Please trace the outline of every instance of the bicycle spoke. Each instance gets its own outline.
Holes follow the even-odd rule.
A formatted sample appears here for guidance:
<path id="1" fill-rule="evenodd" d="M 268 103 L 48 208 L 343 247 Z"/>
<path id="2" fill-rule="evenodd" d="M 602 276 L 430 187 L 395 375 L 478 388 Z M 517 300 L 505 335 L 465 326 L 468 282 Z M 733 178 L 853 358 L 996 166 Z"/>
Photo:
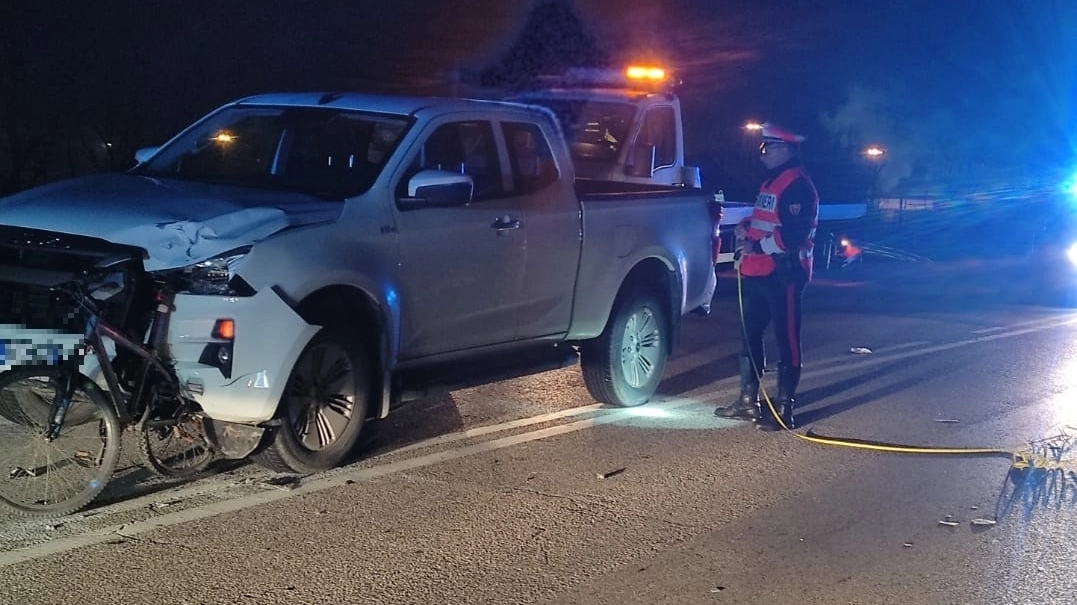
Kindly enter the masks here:
<path id="1" fill-rule="evenodd" d="M 21 513 L 48 516 L 64 514 L 82 507 L 96 496 L 107 482 L 116 463 L 119 447 L 119 424 L 105 399 L 99 395 L 95 398 L 81 383 L 77 386 L 64 423 L 56 437 L 50 440 L 45 438 L 52 409 L 51 402 L 64 369 L 54 366 L 21 369 L 0 379 L 0 440 L 4 445 L 0 452 L 0 501 Z"/>

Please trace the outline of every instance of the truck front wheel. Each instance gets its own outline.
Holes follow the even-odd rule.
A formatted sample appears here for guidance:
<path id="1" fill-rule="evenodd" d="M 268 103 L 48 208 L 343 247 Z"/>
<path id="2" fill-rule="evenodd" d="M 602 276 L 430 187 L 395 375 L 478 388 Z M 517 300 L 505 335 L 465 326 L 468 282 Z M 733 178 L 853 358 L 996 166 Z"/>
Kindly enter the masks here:
<path id="1" fill-rule="evenodd" d="M 363 349 L 349 344 L 331 335 L 325 327 L 306 347 L 293 367 L 280 402 L 278 413 L 279 426 L 272 429 L 266 437 L 269 442 L 256 455 L 256 462 L 275 471 L 306 474 L 330 469 L 342 463 L 354 448 L 366 416 L 371 389 L 370 364 Z"/>
<path id="2" fill-rule="evenodd" d="M 594 340 L 583 343 L 580 350 L 582 371 L 585 383 L 591 396 L 600 402 L 625 407 L 645 404 L 654 394 L 662 377 L 667 355 L 669 324 L 665 311 L 654 294 L 644 291 L 633 291 L 617 300 L 611 318 L 602 334 Z"/>

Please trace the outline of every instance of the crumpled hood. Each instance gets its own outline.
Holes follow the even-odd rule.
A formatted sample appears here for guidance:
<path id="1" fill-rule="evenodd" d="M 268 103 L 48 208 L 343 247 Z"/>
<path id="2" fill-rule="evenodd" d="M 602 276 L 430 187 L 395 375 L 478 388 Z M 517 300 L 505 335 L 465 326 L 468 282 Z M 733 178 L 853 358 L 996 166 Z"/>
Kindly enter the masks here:
<path id="1" fill-rule="evenodd" d="M 137 246 L 147 250 L 146 270 L 153 271 L 186 266 L 256 242 L 288 227 L 335 221 L 343 211 L 343 202 L 327 202 L 296 193 L 267 191 L 123 174 L 102 174 L 53 183 L 0 199 L 0 224 L 95 237 L 117 244 Z"/>

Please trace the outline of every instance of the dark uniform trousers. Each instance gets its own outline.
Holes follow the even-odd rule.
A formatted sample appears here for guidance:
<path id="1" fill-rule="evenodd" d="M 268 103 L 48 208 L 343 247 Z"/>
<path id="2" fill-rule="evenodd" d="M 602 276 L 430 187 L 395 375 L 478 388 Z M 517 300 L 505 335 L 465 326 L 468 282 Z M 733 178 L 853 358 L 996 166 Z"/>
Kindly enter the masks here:
<path id="1" fill-rule="evenodd" d="M 765 368 L 764 337 L 767 328 L 772 322 L 781 365 L 797 369 L 801 366 L 801 347 L 802 295 L 808 279 L 794 254 L 775 255 L 777 270 L 768 275 L 760 277 L 748 276 L 742 277 L 742 287 L 744 322 L 743 335 L 744 355 L 752 360 L 756 376 L 760 376 Z"/>

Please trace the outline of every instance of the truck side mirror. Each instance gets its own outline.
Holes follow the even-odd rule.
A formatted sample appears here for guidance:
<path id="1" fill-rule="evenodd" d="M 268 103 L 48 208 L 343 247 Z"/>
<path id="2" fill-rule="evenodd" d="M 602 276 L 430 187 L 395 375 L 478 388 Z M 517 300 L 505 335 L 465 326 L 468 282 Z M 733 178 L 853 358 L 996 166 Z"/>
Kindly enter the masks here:
<path id="1" fill-rule="evenodd" d="M 639 144 L 633 147 L 631 156 L 625 167 L 625 174 L 629 176 L 638 177 L 650 177 L 654 175 L 656 156 L 656 145 Z"/>
<path id="2" fill-rule="evenodd" d="M 399 207 L 403 210 L 410 210 L 433 207 L 445 207 L 462 206 L 471 202 L 474 189 L 473 179 L 470 175 L 453 172 L 437 170 L 423 170 L 411 177 L 408 182 L 407 191 L 407 197 L 398 198 Z"/>
<path id="3" fill-rule="evenodd" d="M 160 148 L 155 146 L 153 147 L 146 147 L 138 149 L 135 153 L 134 158 L 138 164 L 142 164 L 151 158 L 157 151 Z"/>
<path id="4" fill-rule="evenodd" d="M 680 185 L 687 188 L 698 189 L 702 188 L 701 175 L 698 167 L 690 166 L 682 166 L 682 176 Z"/>

